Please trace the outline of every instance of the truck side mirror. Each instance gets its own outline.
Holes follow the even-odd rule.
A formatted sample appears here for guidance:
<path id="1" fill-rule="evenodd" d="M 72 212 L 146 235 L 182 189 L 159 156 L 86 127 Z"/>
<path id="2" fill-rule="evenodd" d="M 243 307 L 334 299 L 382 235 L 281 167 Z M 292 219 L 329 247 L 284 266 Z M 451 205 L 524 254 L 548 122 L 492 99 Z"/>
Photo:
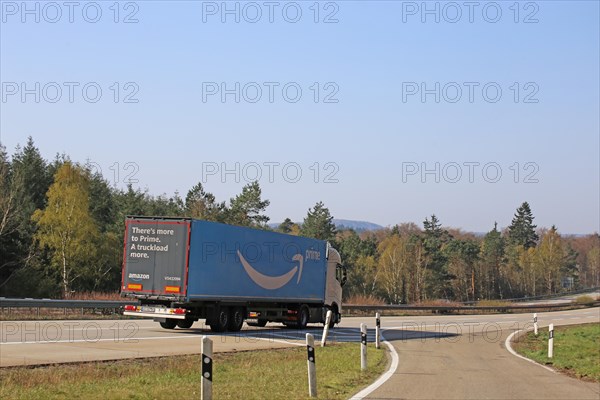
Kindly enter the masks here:
<path id="1" fill-rule="evenodd" d="M 340 285 L 343 287 L 345 285 L 347 278 L 347 272 L 345 267 L 339 264 L 337 266 L 338 275 L 340 283 Z"/>

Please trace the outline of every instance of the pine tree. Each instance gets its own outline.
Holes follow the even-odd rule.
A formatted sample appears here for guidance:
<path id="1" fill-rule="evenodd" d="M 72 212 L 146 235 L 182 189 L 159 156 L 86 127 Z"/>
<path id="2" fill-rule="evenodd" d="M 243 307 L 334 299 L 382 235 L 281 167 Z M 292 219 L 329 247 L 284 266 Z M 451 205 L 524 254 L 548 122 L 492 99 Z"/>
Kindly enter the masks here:
<path id="1" fill-rule="evenodd" d="M 255 181 L 243 187 L 242 192 L 234 198 L 231 199 L 229 208 L 225 210 L 225 222 L 233 225 L 257 227 L 266 228 L 270 218 L 263 214 L 270 204 L 270 200 L 261 200 L 262 192 L 259 184 Z"/>
<path id="2" fill-rule="evenodd" d="M 211 193 L 205 191 L 201 183 L 200 182 L 188 191 L 185 201 L 185 212 L 189 217 L 201 219 L 209 221 L 214 221 L 221 222 L 224 217 L 223 213 L 225 209 L 225 203 L 217 203 L 215 196 Z"/>
<path id="3" fill-rule="evenodd" d="M 483 295 L 489 299 L 502 296 L 502 290 L 500 278 L 500 274 L 501 268 L 504 262 L 505 252 L 505 245 L 504 240 L 497 228 L 497 223 L 494 223 L 494 228 L 486 234 L 481 245 L 481 270 Z"/>
<path id="4" fill-rule="evenodd" d="M 533 224 L 533 216 L 529 204 L 525 201 L 517 210 L 508 229 L 509 242 L 513 245 L 520 245 L 527 249 L 536 246 L 537 242 L 539 238 L 535 231 L 536 225 Z"/>
<path id="5" fill-rule="evenodd" d="M 34 244 L 33 236 L 35 232 L 35 225 L 31 223 L 31 217 L 36 209 L 45 206 L 46 200 L 45 195 L 52 181 L 52 177 L 49 173 L 47 162 L 43 158 L 30 136 L 24 149 L 18 145 L 9 164 L 5 151 L 2 156 L 7 180 L 4 181 L 3 200 L 11 200 L 4 205 L 11 206 L 2 211 L 10 211 L 4 228 L 4 233 L 10 232 L 9 237 L 4 237 L 0 260 L 0 295 L 20 295 L 23 287 L 27 286 L 31 289 L 27 294 L 31 296 L 52 294 L 43 289 L 47 285 L 36 278 L 46 279 L 44 272 L 45 265 L 44 254 Z"/>
<path id="6" fill-rule="evenodd" d="M 295 225 L 291 220 L 290 218 L 286 218 L 278 227 L 277 229 L 279 232 L 288 234 L 292 232 L 293 226 Z"/>
<path id="7" fill-rule="evenodd" d="M 447 286 L 449 279 L 446 266 L 446 257 L 442 250 L 443 246 L 451 240 L 452 236 L 445 230 L 441 227 L 441 223 L 435 215 L 432 215 L 430 220 L 426 218 L 423 223 L 424 227 L 423 237 L 423 247 L 425 251 L 425 266 L 430 274 L 428 293 L 436 297 L 448 297 Z"/>
<path id="8" fill-rule="evenodd" d="M 329 209 L 321 202 L 317 202 L 313 209 L 309 209 L 307 215 L 304 220 L 301 229 L 301 235 L 318 239 L 331 241 L 335 238 L 336 232 L 336 228 L 333 222 L 333 216 L 331 216 Z"/>
<path id="9" fill-rule="evenodd" d="M 30 217 L 36 209 L 44 208 L 46 201 L 46 193 L 52 181 L 52 174 L 50 173 L 48 164 L 43 158 L 34 143 L 32 137 L 29 137 L 26 145 L 22 150 L 18 148 L 13 158 L 13 169 L 15 174 L 20 175 L 23 182 L 24 192 L 24 197 L 22 200 L 21 207 L 27 207 L 24 211 L 28 212 Z"/>

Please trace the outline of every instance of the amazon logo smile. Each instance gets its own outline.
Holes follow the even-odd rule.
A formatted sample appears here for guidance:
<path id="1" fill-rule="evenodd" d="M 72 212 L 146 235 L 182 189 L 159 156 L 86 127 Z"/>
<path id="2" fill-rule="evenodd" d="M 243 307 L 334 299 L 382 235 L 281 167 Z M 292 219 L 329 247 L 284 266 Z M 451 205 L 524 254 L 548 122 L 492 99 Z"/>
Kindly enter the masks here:
<path id="1" fill-rule="evenodd" d="M 283 275 L 277 276 L 271 276 L 265 275 L 254 269 L 242 255 L 238 249 L 237 254 L 245 271 L 248 275 L 256 284 L 265 289 L 272 290 L 280 288 L 287 284 L 294 276 L 298 271 L 297 285 L 300 281 L 303 268 L 303 257 L 301 254 L 297 254 L 292 257 L 293 262 L 298 260 L 299 266 L 295 266 Z"/>

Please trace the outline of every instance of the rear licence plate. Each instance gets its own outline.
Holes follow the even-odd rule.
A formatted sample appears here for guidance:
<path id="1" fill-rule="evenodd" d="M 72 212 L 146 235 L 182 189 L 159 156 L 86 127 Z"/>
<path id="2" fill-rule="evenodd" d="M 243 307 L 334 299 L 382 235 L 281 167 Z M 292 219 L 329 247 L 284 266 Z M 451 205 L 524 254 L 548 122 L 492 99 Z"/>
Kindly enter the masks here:
<path id="1" fill-rule="evenodd" d="M 142 312 L 155 312 L 155 308 L 154 307 L 142 306 L 141 309 Z"/>

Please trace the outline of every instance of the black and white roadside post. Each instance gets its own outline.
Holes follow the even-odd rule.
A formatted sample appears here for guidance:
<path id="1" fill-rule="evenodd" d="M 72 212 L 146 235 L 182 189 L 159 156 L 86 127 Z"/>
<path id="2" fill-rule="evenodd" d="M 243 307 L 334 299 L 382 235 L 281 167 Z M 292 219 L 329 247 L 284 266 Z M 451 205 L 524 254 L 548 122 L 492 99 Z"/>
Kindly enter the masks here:
<path id="1" fill-rule="evenodd" d="M 367 366 L 367 325 L 363 323 L 362 322 L 360 326 L 361 334 L 361 370 L 366 370 Z"/>
<path id="2" fill-rule="evenodd" d="M 538 328 L 537 317 L 537 313 L 534 313 L 533 316 L 534 328 L 534 332 L 535 336 L 538 336 Z"/>
<path id="3" fill-rule="evenodd" d="M 376 349 L 379 349 L 380 347 L 380 313 L 377 312 L 376 315 L 376 337 L 375 339 Z"/>
<path id="4" fill-rule="evenodd" d="M 328 310 L 326 314 L 326 316 L 324 328 L 321 343 L 321 347 L 325 347 L 327 338 L 329 331 L 330 324 L 332 317 L 332 310 Z"/>
<path id="5" fill-rule="evenodd" d="M 555 325 L 551 324 L 549 326 L 549 331 L 548 350 L 548 358 L 553 358 L 553 351 L 554 331 L 554 326 Z"/>
<path id="6" fill-rule="evenodd" d="M 201 352 L 202 366 L 201 370 L 202 374 L 201 385 L 201 400 L 212 400 L 212 391 L 213 369 L 212 365 L 213 361 L 213 345 L 212 340 L 207 337 L 203 335 L 201 345 Z"/>
<path id="7" fill-rule="evenodd" d="M 317 397 L 316 366 L 315 354 L 314 341 L 314 336 L 308 332 L 306 335 L 307 356 L 308 374 L 309 397 Z"/>

